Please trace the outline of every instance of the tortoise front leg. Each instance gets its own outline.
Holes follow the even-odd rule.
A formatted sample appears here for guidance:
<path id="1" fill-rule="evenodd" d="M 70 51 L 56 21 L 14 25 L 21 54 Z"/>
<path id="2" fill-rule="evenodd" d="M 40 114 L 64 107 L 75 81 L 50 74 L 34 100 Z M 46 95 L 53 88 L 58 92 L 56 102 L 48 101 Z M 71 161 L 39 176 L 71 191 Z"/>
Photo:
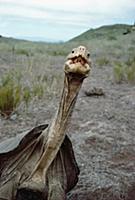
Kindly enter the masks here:
<path id="1" fill-rule="evenodd" d="M 56 157 L 53 162 L 49 168 L 47 172 L 47 177 L 48 193 L 48 200 L 66 200 L 67 181 L 66 173 L 65 171 L 63 159 L 61 151 L 59 151 Z"/>
<path id="2" fill-rule="evenodd" d="M 61 151 L 59 151 L 56 157 L 49 168 L 47 172 L 46 182 L 44 191 L 40 192 L 38 189 L 38 187 L 33 188 L 31 187 L 32 185 L 22 188 L 19 189 L 16 196 L 15 200 L 66 200 L 66 199 L 67 179 L 64 166 L 63 159 Z"/>
<path id="3" fill-rule="evenodd" d="M 60 182 L 56 181 L 55 183 L 49 185 L 49 187 L 48 200 L 57 200 L 55 199 L 60 200 L 66 200 L 67 199 L 66 196 L 65 192 Z"/>
<path id="4" fill-rule="evenodd" d="M 26 188 L 22 188 L 18 190 L 17 193 L 15 200 L 47 200 L 47 197 L 45 198 L 42 193 L 38 191 L 34 191 L 30 189 Z"/>

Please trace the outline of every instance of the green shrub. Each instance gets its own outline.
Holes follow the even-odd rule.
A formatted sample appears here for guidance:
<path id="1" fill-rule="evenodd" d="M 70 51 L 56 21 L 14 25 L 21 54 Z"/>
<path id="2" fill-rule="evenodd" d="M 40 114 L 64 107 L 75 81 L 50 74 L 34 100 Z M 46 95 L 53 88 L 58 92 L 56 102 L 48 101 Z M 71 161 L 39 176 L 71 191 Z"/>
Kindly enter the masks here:
<path id="1" fill-rule="evenodd" d="M 29 51 L 25 49 L 17 49 L 16 48 L 15 53 L 18 54 L 29 56 Z"/>
<path id="2" fill-rule="evenodd" d="M 129 83 L 135 83 L 135 58 L 131 59 L 128 59 L 125 63 L 121 64 L 122 63 L 117 63 L 114 67 L 113 74 L 114 72 L 114 78 L 117 83 L 121 83 L 121 82 L 125 81 Z"/>
<path id="3" fill-rule="evenodd" d="M 33 86 L 32 90 L 33 96 L 37 96 L 40 100 L 42 98 L 44 93 L 44 89 L 42 84 L 37 82 L 38 83 L 33 84 Z"/>
<path id="4" fill-rule="evenodd" d="M 49 55 L 54 56 L 67 56 L 68 52 L 68 50 L 64 47 L 60 46 L 62 47 L 59 46 L 56 46 L 54 49 L 54 47 L 47 51 Z"/>
<path id="5" fill-rule="evenodd" d="M 111 35 L 109 37 L 108 35 L 108 40 L 117 40 L 117 38 L 115 36 Z"/>
<path id="6" fill-rule="evenodd" d="M 31 91 L 29 87 L 27 86 L 26 85 L 23 89 L 22 95 L 22 99 L 25 103 L 28 108 L 28 104 L 30 101 L 32 96 L 31 95 Z"/>
<path id="7" fill-rule="evenodd" d="M 108 65 L 110 61 L 106 58 L 104 57 L 97 59 L 96 61 L 99 66 L 104 66 Z"/>
<path id="8" fill-rule="evenodd" d="M 117 64 L 115 65 L 113 70 L 114 78 L 117 83 L 120 83 L 125 80 L 125 70 L 122 64 L 118 63 L 120 64 Z"/>
<path id="9" fill-rule="evenodd" d="M 135 39 L 132 39 L 131 42 L 132 45 L 135 45 Z"/>
<path id="10" fill-rule="evenodd" d="M 135 64 L 134 62 L 131 66 L 127 67 L 126 71 L 127 75 L 127 78 L 128 82 L 133 83 L 135 83 Z"/>
<path id="11" fill-rule="evenodd" d="M 130 56 L 125 63 L 127 66 L 131 66 L 135 64 L 135 56 Z"/>
<path id="12" fill-rule="evenodd" d="M 51 76 L 46 76 L 46 74 L 34 74 L 33 71 L 29 72 L 28 69 L 25 71 L 19 70 L 18 68 L 11 71 L 9 71 L 4 75 L 0 78 L 0 114 L 5 117 L 9 118 L 12 113 L 16 111 L 17 107 L 19 106 L 21 102 L 24 102 L 28 108 L 29 104 L 34 97 L 38 97 L 36 98 L 39 99 L 43 98 L 44 94 L 44 92 L 46 92 L 46 96 L 51 95 L 55 92 L 56 94 L 58 90 L 60 85 L 61 78 L 60 76 L 56 74 Z"/>
<path id="13" fill-rule="evenodd" d="M 0 111 L 1 115 L 6 116 L 4 117 L 9 117 L 16 108 L 20 102 L 21 100 L 21 87 L 20 85 L 16 85 L 14 81 L 12 76 L 9 74 L 8 74 L 3 77 L 2 78 L 0 86 Z"/>
<path id="14" fill-rule="evenodd" d="M 22 49 L 24 48 L 20 49 L 16 49 L 13 51 L 17 54 L 24 55 L 28 57 L 33 56 L 34 56 L 34 53 L 32 52 L 28 49 Z"/>

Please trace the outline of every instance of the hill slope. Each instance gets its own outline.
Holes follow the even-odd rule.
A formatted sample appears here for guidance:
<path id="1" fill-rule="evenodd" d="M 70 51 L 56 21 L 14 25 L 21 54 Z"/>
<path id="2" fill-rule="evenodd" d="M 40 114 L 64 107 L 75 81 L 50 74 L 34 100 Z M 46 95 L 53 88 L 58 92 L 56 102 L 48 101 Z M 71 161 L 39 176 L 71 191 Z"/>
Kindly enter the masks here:
<path id="1" fill-rule="evenodd" d="M 112 37 L 112 39 L 120 35 L 128 33 L 128 31 L 130 32 L 132 26 L 131 25 L 121 24 L 117 24 L 115 25 L 109 25 L 100 27 L 95 29 L 91 29 L 76 37 L 71 40 L 72 41 L 81 41 L 93 39 L 98 38 L 98 39 L 105 38 L 111 39 Z"/>

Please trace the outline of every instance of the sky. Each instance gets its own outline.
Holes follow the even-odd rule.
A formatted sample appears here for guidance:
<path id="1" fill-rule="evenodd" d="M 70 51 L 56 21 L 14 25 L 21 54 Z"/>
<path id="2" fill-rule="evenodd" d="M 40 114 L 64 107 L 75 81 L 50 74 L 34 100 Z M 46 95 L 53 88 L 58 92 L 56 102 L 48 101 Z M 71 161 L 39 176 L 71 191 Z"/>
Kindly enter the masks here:
<path id="1" fill-rule="evenodd" d="M 95 28 L 104 25 L 114 24 L 118 23 L 127 24 L 133 24 L 135 20 L 135 0 L 64 0 L 19 0 L 0 0 L 0 35 L 10 37 L 39 41 L 51 41 L 53 42 L 66 41 L 86 31 L 91 28 Z"/>

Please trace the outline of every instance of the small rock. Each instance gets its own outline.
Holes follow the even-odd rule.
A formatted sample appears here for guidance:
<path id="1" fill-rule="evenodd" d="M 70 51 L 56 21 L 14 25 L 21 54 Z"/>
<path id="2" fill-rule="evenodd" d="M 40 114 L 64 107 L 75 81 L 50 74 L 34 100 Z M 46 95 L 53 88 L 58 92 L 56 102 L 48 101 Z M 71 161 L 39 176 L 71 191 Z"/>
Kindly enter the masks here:
<path id="1" fill-rule="evenodd" d="M 10 119 L 15 121 L 17 118 L 17 114 L 12 114 L 14 115 L 11 115 Z"/>
<path id="2" fill-rule="evenodd" d="M 105 93 L 102 88 L 97 88 L 95 87 L 89 90 L 83 92 L 86 94 L 84 95 L 89 96 L 104 96 L 105 94 Z"/>

